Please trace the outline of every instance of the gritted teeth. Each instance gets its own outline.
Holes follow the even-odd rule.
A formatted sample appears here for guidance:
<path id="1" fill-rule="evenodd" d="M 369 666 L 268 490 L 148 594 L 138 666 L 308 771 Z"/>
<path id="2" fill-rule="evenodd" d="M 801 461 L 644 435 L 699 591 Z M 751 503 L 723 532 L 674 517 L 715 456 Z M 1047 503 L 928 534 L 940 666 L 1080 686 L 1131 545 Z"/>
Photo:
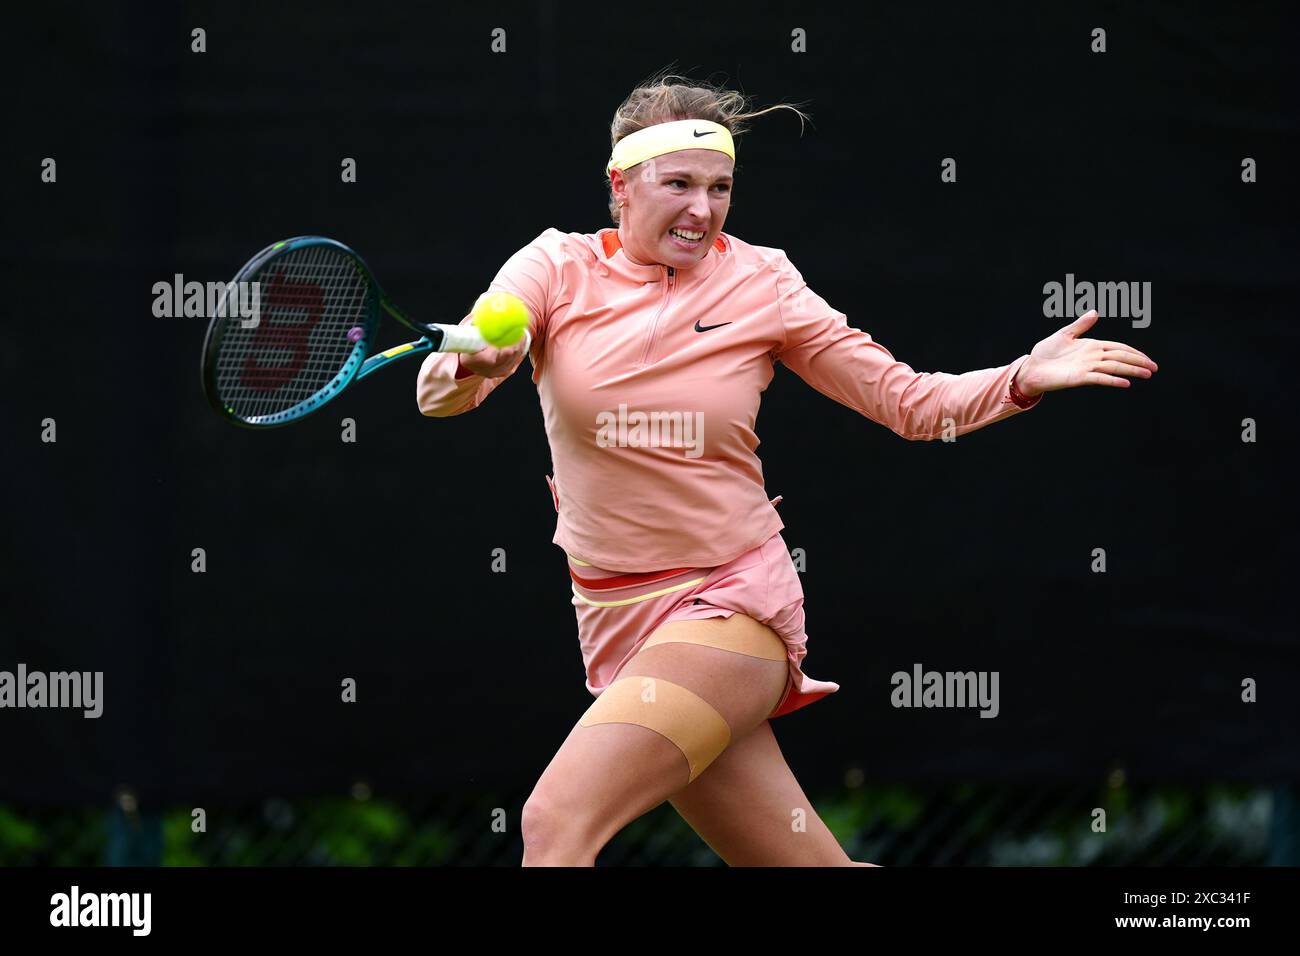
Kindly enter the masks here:
<path id="1" fill-rule="evenodd" d="M 697 232 L 672 228 L 669 233 L 687 241 L 697 241 L 703 238 L 705 234 L 704 232 Z"/>

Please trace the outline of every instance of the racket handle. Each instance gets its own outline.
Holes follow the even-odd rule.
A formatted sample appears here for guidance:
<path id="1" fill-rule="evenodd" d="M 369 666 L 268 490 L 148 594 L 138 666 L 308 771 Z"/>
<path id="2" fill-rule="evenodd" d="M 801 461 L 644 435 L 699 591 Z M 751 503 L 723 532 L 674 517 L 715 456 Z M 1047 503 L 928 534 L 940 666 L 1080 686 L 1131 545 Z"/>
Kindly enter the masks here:
<path id="1" fill-rule="evenodd" d="M 473 353 L 485 348 L 488 344 L 477 327 L 473 325 L 430 324 L 429 328 L 431 332 L 440 332 L 440 336 L 430 334 L 434 350 L 442 352 Z"/>
<path id="2" fill-rule="evenodd" d="M 429 328 L 431 333 L 436 331 L 441 333 L 441 339 L 430 333 L 434 351 L 443 352 L 472 353 L 487 347 L 488 344 L 477 327 L 473 325 L 459 325 L 431 324 Z M 531 350 L 531 333 L 525 328 L 525 351 Z"/>

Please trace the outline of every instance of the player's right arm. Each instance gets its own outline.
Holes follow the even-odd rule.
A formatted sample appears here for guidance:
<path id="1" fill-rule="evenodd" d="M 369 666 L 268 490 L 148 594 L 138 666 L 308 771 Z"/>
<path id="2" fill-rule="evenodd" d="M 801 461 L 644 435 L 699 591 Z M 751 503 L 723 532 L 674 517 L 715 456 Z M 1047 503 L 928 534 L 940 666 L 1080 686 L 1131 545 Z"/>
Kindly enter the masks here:
<path id="1" fill-rule="evenodd" d="M 417 402 L 422 414 L 432 417 L 446 417 L 460 414 L 479 406 L 493 390 L 516 370 L 529 350 L 534 324 L 530 314 L 529 335 L 515 345 L 507 348 L 497 348 L 490 345 L 475 353 L 456 353 L 432 352 L 424 359 L 417 380 Z M 467 324 L 473 316 L 466 316 L 460 324 Z"/>
<path id="2" fill-rule="evenodd" d="M 523 301 L 529 312 L 528 335 L 522 343 L 501 350 L 490 346 L 474 354 L 432 353 L 423 360 L 417 380 L 417 402 L 422 414 L 433 418 L 458 415 L 478 407 L 499 384 L 519 367 L 525 354 L 531 350 L 534 368 L 540 368 L 545 337 L 545 320 L 560 289 L 565 235 L 549 228 L 509 258 L 486 291 L 510 293 Z M 462 325 L 473 321 L 471 312 L 460 321 Z"/>

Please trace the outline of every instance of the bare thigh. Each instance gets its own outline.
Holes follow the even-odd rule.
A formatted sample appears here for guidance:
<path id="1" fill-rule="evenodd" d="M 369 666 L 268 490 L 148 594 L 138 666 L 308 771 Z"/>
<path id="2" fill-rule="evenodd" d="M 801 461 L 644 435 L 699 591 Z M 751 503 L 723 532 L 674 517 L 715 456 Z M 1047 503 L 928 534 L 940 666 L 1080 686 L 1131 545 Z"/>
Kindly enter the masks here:
<path id="1" fill-rule="evenodd" d="M 607 841 L 630 822 L 687 786 L 691 771 L 682 750 L 661 734 L 637 724 L 606 723 L 587 726 L 576 723 L 541 777 L 524 807 L 525 862 L 590 864 Z M 682 686 L 711 705 L 726 722 L 733 742 L 761 724 L 781 700 L 788 677 L 788 664 L 697 644 L 673 642 L 646 648 L 626 664 L 617 676 L 660 679 Z M 697 629 L 758 629 L 766 639 L 784 645 L 774 632 L 743 614 L 730 617 L 668 623 L 656 633 L 686 635 Z"/>
<path id="2" fill-rule="evenodd" d="M 765 720 L 743 737 L 735 741 L 711 766 L 669 800 L 681 816 L 726 863 L 733 866 L 847 866 L 853 863 L 812 806 L 782 755 L 769 721 Z"/>

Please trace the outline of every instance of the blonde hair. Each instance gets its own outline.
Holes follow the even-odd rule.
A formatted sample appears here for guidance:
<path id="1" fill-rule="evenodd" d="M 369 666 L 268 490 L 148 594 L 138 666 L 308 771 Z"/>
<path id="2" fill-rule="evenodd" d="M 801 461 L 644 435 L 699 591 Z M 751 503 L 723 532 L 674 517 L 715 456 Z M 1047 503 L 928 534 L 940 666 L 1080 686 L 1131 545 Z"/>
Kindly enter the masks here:
<path id="1" fill-rule="evenodd" d="M 665 68 L 637 86 L 616 110 L 610 129 L 611 149 L 623 138 L 643 128 L 661 123 L 687 119 L 709 120 L 726 127 L 736 141 L 747 129 L 745 122 L 777 109 L 790 109 L 800 117 L 802 135 L 803 121 L 812 119 L 794 104 L 781 103 L 753 112 L 748 96 L 704 80 L 700 86 L 687 77 L 667 72 Z M 612 221 L 616 226 L 620 223 L 621 211 L 614 197 L 611 180 L 605 180 L 610 189 L 608 207 Z"/>

